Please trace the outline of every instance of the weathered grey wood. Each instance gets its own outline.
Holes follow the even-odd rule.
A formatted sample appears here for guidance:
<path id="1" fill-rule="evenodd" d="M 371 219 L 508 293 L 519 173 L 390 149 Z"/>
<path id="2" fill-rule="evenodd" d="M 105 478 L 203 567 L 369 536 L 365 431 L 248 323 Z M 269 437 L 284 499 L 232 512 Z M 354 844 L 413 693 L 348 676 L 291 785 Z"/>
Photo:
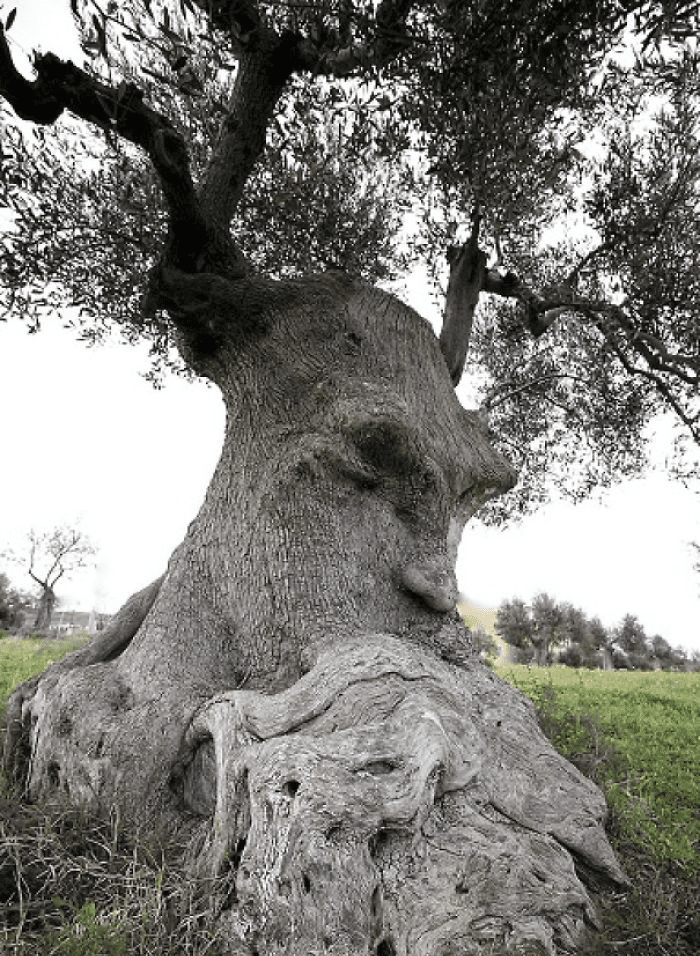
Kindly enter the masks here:
<path id="1" fill-rule="evenodd" d="M 8 755 L 34 799 L 57 796 L 107 813 L 114 804 L 130 827 L 160 828 L 188 842 L 187 864 L 204 879 L 218 904 L 218 925 L 237 955 L 430 956 L 485 953 L 496 943 L 514 954 L 527 942 L 549 954 L 575 951 L 576 941 L 595 920 L 594 906 L 574 864 L 614 882 L 625 880 L 602 830 L 606 807 L 598 789 L 555 753 L 538 728 L 531 703 L 473 659 L 467 633 L 454 611 L 456 550 L 464 523 L 488 498 L 511 487 L 516 476 L 490 444 L 479 418 L 459 406 L 439 346 L 427 322 L 391 296 L 337 274 L 282 285 L 245 278 L 239 304 L 261 316 L 245 335 L 228 331 L 229 294 L 208 299 L 216 342 L 210 349 L 183 334 L 181 349 L 220 388 L 227 406 L 227 438 L 205 501 L 161 581 L 134 601 L 139 622 L 23 689 Z"/>

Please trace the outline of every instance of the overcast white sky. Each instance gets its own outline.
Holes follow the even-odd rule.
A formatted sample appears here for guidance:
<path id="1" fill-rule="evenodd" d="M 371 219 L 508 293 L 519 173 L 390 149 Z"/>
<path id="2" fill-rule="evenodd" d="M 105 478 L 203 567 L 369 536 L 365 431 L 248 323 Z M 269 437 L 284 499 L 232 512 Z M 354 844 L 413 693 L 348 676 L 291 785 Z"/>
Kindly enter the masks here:
<path id="1" fill-rule="evenodd" d="M 127 596 L 160 574 L 199 506 L 219 454 L 223 425 L 223 408 L 215 389 L 174 379 L 158 393 L 139 376 L 147 366 L 145 354 L 118 344 L 88 350 L 54 317 L 39 335 L 29 336 L 18 322 L 0 323 L 0 380 L 2 388 L 0 495 L 0 547 L 17 546 L 30 527 L 41 530 L 63 522 L 78 523 L 98 546 L 97 567 L 66 583 L 58 595 L 69 605 L 114 612 Z M 694 571 L 690 540 L 700 540 L 700 497 L 654 473 L 647 478 L 620 486 L 599 502 L 551 505 L 518 526 L 499 531 L 474 524 L 465 532 L 458 564 L 459 587 L 473 601 L 492 608 L 513 595 L 527 600 L 540 590 L 573 603 L 612 627 L 626 613 L 636 613 L 650 635 L 656 633 L 688 649 L 700 649 L 700 575 Z M 70 55 L 72 45 L 61 28 L 68 0 L 17 0 L 0 4 L 0 17 L 17 5 L 19 13 L 11 34 L 29 47 L 27 37 L 63 55 Z M 8 568 L 19 585 L 28 585 L 17 570 Z"/>

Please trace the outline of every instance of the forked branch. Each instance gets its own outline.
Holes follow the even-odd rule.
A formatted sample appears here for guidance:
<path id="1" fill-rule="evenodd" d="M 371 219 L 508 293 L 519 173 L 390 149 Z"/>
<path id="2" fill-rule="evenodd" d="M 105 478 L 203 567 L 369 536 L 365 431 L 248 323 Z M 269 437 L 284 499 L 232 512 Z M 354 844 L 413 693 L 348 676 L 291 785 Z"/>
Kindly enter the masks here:
<path id="1" fill-rule="evenodd" d="M 118 136 L 142 148 L 151 160 L 160 179 L 170 214 L 171 231 L 184 247 L 194 248 L 204 243 L 207 231 L 200 208 L 190 170 L 188 149 L 183 138 L 167 118 L 144 103 L 142 93 L 131 83 L 122 83 L 116 88 L 101 82 L 72 63 L 63 61 L 50 52 L 35 59 L 36 79 L 29 81 L 22 76 L 14 64 L 4 31 L 0 26 L 0 92 L 20 118 L 40 124 L 52 124 L 66 111 L 104 130 L 108 136 Z"/>
<path id="2" fill-rule="evenodd" d="M 666 376 L 696 390 L 700 381 L 700 355 L 671 351 L 660 338 L 645 330 L 623 307 L 603 300 L 591 299 L 581 296 L 564 284 L 555 295 L 541 296 L 531 290 L 513 273 L 502 274 L 493 269 L 485 272 L 483 291 L 518 300 L 524 307 L 523 323 L 533 336 L 539 337 L 549 330 L 562 314 L 577 315 L 596 327 L 612 348 L 629 374 L 647 378 L 696 437 L 697 431 L 694 422 L 682 410 L 662 376 Z M 635 360 L 641 360 L 645 364 L 641 366 Z"/>

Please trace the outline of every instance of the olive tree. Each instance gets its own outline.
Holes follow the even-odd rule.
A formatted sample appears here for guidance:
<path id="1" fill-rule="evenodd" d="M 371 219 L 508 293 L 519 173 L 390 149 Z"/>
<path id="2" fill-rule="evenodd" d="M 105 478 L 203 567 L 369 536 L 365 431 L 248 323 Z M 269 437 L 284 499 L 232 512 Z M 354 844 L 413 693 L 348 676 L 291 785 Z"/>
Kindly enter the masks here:
<path id="1" fill-rule="evenodd" d="M 191 0 L 98 5 L 74 1 L 90 63 L 83 67 L 44 53 L 29 81 L 16 68 L 7 36 L 0 34 L 0 94 L 33 133 L 6 120 L 7 170 L 3 190 L 16 218 L 5 251 L 8 305 L 30 317 L 41 295 L 82 307 L 81 333 L 92 338 L 112 320 L 130 336 L 147 336 L 162 357 L 173 344 L 184 367 L 220 389 L 227 413 L 224 447 L 203 504 L 162 577 L 133 596 L 93 642 L 17 690 L 8 707 L 5 766 L 33 800 L 59 797 L 107 814 L 114 807 L 133 829 L 157 827 L 187 843 L 184 865 L 211 885 L 220 932 L 236 954 L 423 954 L 572 951 L 596 920 L 592 889 L 626 880 L 604 835 L 605 803 L 598 788 L 558 755 L 542 735 L 531 704 L 479 662 L 456 611 L 456 548 L 469 517 L 517 483 L 506 446 L 531 477 L 522 495 L 536 497 L 537 458 L 522 452 L 523 442 L 567 448 L 566 429 L 582 418 L 595 463 L 583 482 L 639 464 L 639 435 L 659 395 L 692 424 L 698 333 L 688 298 L 698 274 L 671 283 L 670 252 L 646 289 L 637 288 L 667 228 L 689 250 L 693 129 L 679 104 L 668 113 L 679 161 L 643 204 L 623 151 L 586 200 L 601 229 L 587 251 L 570 244 L 538 260 L 543 231 L 576 193 L 577 136 L 602 122 L 601 81 L 622 87 L 607 58 L 632 22 L 647 50 L 625 89 L 626 102 L 640 96 L 658 44 L 685 40 L 684 4 L 430 2 L 426 0 Z M 375 284 L 411 253 L 436 257 L 449 241 L 449 272 L 440 337 L 412 308 Z M 454 393 L 470 351 L 481 360 L 484 414 L 465 410 Z M 76 150 L 48 137 L 66 113 L 89 161 L 82 173 L 71 164 Z M 692 64 L 675 53 L 659 82 L 691 85 Z M 666 299 L 651 311 L 650 289 L 681 298 L 681 319 L 667 322 Z M 625 227 L 619 239 L 607 201 L 622 203 Z M 509 300 L 516 309 L 475 311 L 488 298 Z M 663 216 L 662 188 L 673 194 L 673 215 Z M 90 127 L 105 133 L 107 147 L 79 130 Z M 641 232 L 643 210 L 659 228 Z M 629 281 L 627 298 L 605 293 Z"/>

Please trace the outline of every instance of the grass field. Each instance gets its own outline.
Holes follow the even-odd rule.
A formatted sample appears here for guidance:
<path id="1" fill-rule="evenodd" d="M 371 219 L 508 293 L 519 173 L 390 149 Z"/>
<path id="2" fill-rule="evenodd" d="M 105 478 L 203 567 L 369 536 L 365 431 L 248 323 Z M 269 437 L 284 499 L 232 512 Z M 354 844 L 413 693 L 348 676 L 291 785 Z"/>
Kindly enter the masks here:
<path id="1" fill-rule="evenodd" d="M 616 953 L 638 956 L 699 956 L 700 945 L 700 674 L 659 672 L 601 672 L 504 664 L 496 670 L 535 701 L 543 728 L 558 749 L 604 789 L 611 809 L 608 834 L 633 885 L 629 891 L 601 894 L 602 930 L 576 956 L 599 956 Z M 221 952 L 194 915 L 192 890 L 164 858 L 131 843 L 115 824 L 18 805 L 8 793 L 0 794 L 0 952 L 5 956 L 122 956 L 199 956 Z M 11 688 L 80 644 L 80 640 L 49 641 L 0 639 L 0 714 Z"/>
<path id="2" fill-rule="evenodd" d="M 60 659 L 73 650 L 85 644 L 87 637 L 75 637 L 60 639 L 34 638 L 24 638 L 5 636 L 0 631 L 0 724 L 4 718 L 6 701 L 12 690 L 25 680 L 41 672 L 54 661 Z"/>
<path id="3" fill-rule="evenodd" d="M 497 672 L 514 683 L 538 704 L 545 729 L 560 750 L 604 788 L 613 809 L 657 861 L 672 861 L 691 870 L 700 870 L 700 673 L 577 670 L 564 667 L 536 668 L 505 664 Z"/>

